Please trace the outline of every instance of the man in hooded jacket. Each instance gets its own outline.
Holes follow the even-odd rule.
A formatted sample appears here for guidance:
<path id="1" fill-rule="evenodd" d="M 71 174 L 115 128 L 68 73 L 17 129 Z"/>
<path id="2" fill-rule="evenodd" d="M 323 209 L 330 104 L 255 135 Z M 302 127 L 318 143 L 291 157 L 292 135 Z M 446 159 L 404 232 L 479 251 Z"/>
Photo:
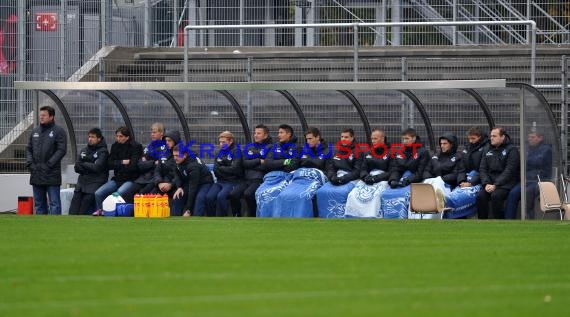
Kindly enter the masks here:
<path id="1" fill-rule="evenodd" d="M 458 167 L 461 163 L 461 155 L 457 151 L 458 143 L 457 138 L 452 132 L 446 132 L 439 138 L 440 152 L 432 157 L 423 173 L 423 178 L 425 179 L 434 178 L 440 176 L 445 183 L 449 186 L 451 191 L 457 184 L 457 175 Z"/>

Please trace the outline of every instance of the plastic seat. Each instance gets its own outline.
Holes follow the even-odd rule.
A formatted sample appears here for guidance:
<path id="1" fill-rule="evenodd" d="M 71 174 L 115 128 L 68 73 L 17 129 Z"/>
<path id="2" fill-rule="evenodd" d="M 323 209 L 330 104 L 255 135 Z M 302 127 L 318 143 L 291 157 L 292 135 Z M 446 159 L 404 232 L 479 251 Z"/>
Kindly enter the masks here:
<path id="1" fill-rule="evenodd" d="M 540 207 L 543 212 L 543 220 L 546 213 L 557 212 L 560 214 L 560 220 L 564 220 L 564 212 L 567 206 L 561 200 L 558 190 L 556 186 L 553 182 L 547 181 L 540 181 L 539 177 L 538 187 L 539 185 L 540 199 Z"/>
<path id="2" fill-rule="evenodd" d="M 423 214 L 434 214 L 441 213 L 441 218 L 443 218 L 444 212 L 452 210 L 449 208 L 445 208 L 443 205 L 443 197 L 438 198 L 438 197 L 434 188 L 431 184 L 419 183 L 412 183 L 410 191 L 410 212 L 413 213 L 420 214 L 420 219 L 423 219 Z"/>

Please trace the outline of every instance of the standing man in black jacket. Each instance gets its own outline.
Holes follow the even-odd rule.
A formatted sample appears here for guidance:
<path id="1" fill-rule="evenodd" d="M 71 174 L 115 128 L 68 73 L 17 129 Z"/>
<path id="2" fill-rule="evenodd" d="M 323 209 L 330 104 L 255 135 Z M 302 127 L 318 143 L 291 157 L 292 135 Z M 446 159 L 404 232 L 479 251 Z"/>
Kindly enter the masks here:
<path id="1" fill-rule="evenodd" d="M 33 191 L 35 210 L 35 214 L 61 214 L 60 188 L 62 180 L 61 175 L 61 162 L 66 153 L 67 145 L 67 136 L 65 130 L 61 127 L 55 124 L 55 109 L 49 106 L 42 106 L 39 111 L 39 121 L 40 125 L 33 129 L 26 149 L 27 151 L 26 165 L 30 172 L 30 183 L 33 187 Z M 48 208 L 48 196 L 49 198 L 49 211 Z"/>
<path id="2" fill-rule="evenodd" d="M 77 184 L 74 190 L 74 194 L 71 202 L 69 211 L 70 215 L 88 215 L 95 206 L 95 191 L 108 180 L 108 173 L 107 162 L 109 155 L 106 142 L 99 128 L 94 128 L 88 131 L 88 143 L 86 147 L 82 149 L 78 156 L 77 160 L 74 167 L 75 171 L 79 176 Z"/>
<path id="3" fill-rule="evenodd" d="M 477 197 L 477 210 L 479 219 L 488 219 L 489 211 L 489 201 L 491 204 L 491 209 L 495 219 L 505 219 L 504 207 L 505 201 L 510 190 L 516 185 L 520 178 L 519 171 L 519 165 L 520 161 L 518 149 L 510 142 L 510 138 L 504 128 L 496 127 L 491 130 L 490 137 L 490 148 L 481 161 L 480 172 L 482 188 Z"/>

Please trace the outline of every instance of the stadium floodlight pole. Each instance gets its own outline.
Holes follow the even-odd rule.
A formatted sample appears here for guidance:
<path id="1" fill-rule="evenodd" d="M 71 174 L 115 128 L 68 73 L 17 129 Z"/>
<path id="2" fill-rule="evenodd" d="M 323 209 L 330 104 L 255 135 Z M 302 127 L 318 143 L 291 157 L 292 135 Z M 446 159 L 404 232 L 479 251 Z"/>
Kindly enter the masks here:
<path id="1" fill-rule="evenodd" d="M 530 51 L 531 59 L 531 85 L 534 85 L 535 79 L 536 39 L 536 22 L 532 20 L 511 20 L 509 21 L 453 21 L 419 22 L 370 22 L 362 23 L 358 22 L 352 23 L 343 23 L 291 24 L 265 24 L 243 25 L 188 25 L 184 27 L 184 81 L 188 81 L 188 64 L 189 42 L 188 38 L 190 30 L 237 29 L 264 29 L 287 28 L 315 28 L 350 27 L 354 28 L 365 27 L 382 27 L 405 26 L 466 26 L 489 25 L 531 25 Z M 358 52 L 355 48 L 354 56 L 358 57 Z"/>

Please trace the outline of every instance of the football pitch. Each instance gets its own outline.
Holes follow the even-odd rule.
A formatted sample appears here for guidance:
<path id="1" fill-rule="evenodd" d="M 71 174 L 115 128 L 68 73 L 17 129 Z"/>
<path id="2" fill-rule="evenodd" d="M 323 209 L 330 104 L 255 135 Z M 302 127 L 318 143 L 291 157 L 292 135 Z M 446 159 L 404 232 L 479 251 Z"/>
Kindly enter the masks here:
<path id="1" fill-rule="evenodd" d="M 555 221 L 419 221 L 295 219 L 199 218 L 153 219 L 1 215 L 0 220 L 0 316 L 328 316 L 568 316 L 570 312 L 570 223 Z"/>

